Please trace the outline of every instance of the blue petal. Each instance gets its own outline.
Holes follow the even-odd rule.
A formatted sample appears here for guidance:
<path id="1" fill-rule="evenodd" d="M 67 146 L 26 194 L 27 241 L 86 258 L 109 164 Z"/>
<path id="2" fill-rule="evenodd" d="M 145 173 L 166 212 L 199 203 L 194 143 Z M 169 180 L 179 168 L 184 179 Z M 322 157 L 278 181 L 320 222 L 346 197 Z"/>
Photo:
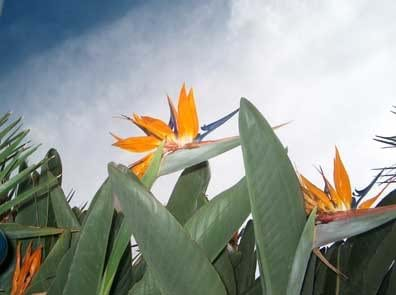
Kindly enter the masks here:
<path id="1" fill-rule="evenodd" d="M 174 132 L 176 135 L 177 133 L 176 126 L 174 118 L 172 114 L 171 114 L 168 125 Z"/>
<path id="2" fill-rule="evenodd" d="M 374 179 L 370 182 L 368 186 L 360 190 L 355 189 L 354 195 L 357 200 L 356 205 L 356 207 L 360 203 L 364 196 L 368 195 L 367 194 L 375 184 L 381 176 L 384 171 L 385 170 L 381 170 L 379 174 L 376 175 Z"/>
<path id="3" fill-rule="evenodd" d="M 200 141 L 211 132 L 216 129 L 222 125 L 234 116 L 239 110 L 239 108 L 229 114 L 216 121 L 207 125 L 202 126 L 201 129 L 202 130 L 207 132 L 200 134 L 199 133 L 196 139 L 198 141 Z"/>

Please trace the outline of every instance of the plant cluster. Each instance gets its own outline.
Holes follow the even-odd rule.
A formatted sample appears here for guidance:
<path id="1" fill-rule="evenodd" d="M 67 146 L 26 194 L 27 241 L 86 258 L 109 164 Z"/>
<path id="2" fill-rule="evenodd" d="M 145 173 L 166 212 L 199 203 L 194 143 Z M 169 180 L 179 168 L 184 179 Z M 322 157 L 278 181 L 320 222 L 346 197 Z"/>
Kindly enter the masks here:
<path id="1" fill-rule="evenodd" d="M 88 208 L 70 207 L 71 194 L 66 195 L 62 188 L 62 166 L 59 154 L 52 148 L 40 163 L 28 166 L 27 159 L 38 148 L 25 141 L 27 131 L 22 130 L 20 119 L 8 124 L 10 113 L 0 119 L 0 294 L 27 294 L 70 295 L 81 294 L 120 295 L 124 294 L 177 295 L 284 295 L 357 294 L 388 295 L 396 293 L 396 230 L 394 220 L 396 216 L 396 194 L 392 192 L 383 198 L 375 208 L 371 208 L 379 196 L 358 199 L 353 197 L 347 173 L 337 150 L 334 173 L 334 187 L 322 172 L 325 186 L 323 190 L 295 171 L 285 149 L 264 117 L 248 100 L 241 98 L 239 113 L 239 136 L 213 141 L 203 141 L 204 136 L 235 115 L 236 111 L 213 123 L 199 129 L 193 92 L 182 87 L 177 110 L 169 98 L 171 117 L 169 124 L 152 117 L 134 115 L 126 118 L 143 130 L 146 136 L 124 138 L 115 135 L 115 146 L 134 152 L 150 152 L 144 158 L 128 167 L 113 163 L 108 164 L 108 176 L 93 198 Z M 241 145 L 246 176 L 216 196 L 207 196 L 206 192 L 211 176 L 208 160 Z M 166 204 L 160 203 L 150 190 L 157 177 L 183 170 Z"/>

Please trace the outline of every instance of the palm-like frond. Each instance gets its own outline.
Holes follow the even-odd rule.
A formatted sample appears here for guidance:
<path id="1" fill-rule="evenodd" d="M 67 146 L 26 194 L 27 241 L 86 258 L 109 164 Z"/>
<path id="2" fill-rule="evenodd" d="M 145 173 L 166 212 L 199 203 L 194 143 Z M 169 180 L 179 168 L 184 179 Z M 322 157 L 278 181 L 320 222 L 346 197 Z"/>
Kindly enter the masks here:
<path id="1" fill-rule="evenodd" d="M 382 171 L 375 179 L 376 182 L 381 183 L 392 183 L 396 182 L 396 163 L 385 167 L 377 168 L 374 170 L 378 170 Z M 390 148 L 396 148 L 396 137 L 395 135 L 391 136 L 386 136 L 376 135 L 374 139 L 374 140 L 386 145 L 381 148 L 387 149 Z M 396 106 L 393 106 L 393 110 L 390 111 L 394 114 L 396 114 Z"/>
<path id="2" fill-rule="evenodd" d="M 0 118 L 0 221 L 4 221 L 8 220 L 11 206 L 7 206 L 7 202 L 14 198 L 17 192 L 18 185 L 22 183 L 31 177 L 31 173 L 45 163 L 48 160 L 44 160 L 36 164 L 28 167 L 26 164 L 28 157 L 36 151 L 38 147 L 31 144 L 26 138 L 30 130 L 24 130 L 21 117 L 15 120 L 11 120 L 11 113 L 7 113 Z M 4 210 L 5 207 L 9 210 Z"/>

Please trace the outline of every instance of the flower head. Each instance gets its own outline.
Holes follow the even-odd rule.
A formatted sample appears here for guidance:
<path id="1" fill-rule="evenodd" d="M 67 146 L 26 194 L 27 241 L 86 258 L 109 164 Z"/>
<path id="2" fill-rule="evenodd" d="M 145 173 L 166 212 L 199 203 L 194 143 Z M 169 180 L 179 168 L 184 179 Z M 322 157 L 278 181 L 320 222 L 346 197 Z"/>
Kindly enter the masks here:
<path id="1" fill-rule="evenodd" d="M 235 111 L 223 118 L 211 124 L 202 127 L 204 134 L 199 134 L 199 122 L 197 114 L 193 89 L 191 88 L 188 93 L 184 83 L 179 94 L 178 106 L 176 107 L 169 96 L 167 97 L 170 110 L 170 119 L 168 124 L 159 119 L 148 116 L 140 116 L 134 113 L 132 118 L 125 116 L 124 117 L 131 121 L 143 131 L 147 135 L 143 136 L 123 138 L 112 134 L 116 141 L 113 145 L 128 151 L 137 153 L 146 152 L 151 152 L 130 166 L 131 170 L 140 178 L 144 175 L 153 157 L 152 151 L 158 147 L 164 140 L 164 153 L 170 153 L 180 149 L 197 147 L 207 142 L 202 142 L 202 138 L 221 125 L 233 116 L 238 111 Z"/>
<path id="2" fill-rule="evenodd" d="M 21 257 L 21 242 L 18 242 L 16 252 L 16 263 L 15 270 L 13 276 L 12 284 L 11 295 L 23 295 L 28 287 L 34 276 L 38 271 L 40 267 L 41 263 L 42 251 L 42 246 L 37 247 L 32 253 L 32 242 L 30 242 L 27 248 L 22 262 Z"/>
<path id="3" fill-rule="evenodd" d="M 300 182 L 304 197 L 306 214 L 309 214 L 315 206 L 319 215 L 324 214 L 331 214 L 342 211 L 347 211 L 353 209 L 365 209 L 370 208 L 386 188 L 386 186 L 375 196 L 355 205 L 353 201 L 350 180 L 337 148 L 334 160 L 334 171 L 333 173 L 334 187 L 325 176 L 321 169 L 320 172 L 324 181 L 324 190 L 319 188 L 302 175 L 300 175 Z"/>

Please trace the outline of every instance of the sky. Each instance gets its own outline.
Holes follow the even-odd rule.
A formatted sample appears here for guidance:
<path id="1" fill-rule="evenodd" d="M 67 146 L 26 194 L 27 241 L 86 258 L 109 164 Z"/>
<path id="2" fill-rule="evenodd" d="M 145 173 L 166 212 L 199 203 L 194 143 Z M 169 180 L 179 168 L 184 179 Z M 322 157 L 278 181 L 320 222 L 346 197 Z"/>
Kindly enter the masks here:
<path id="1" fill-rule="evenodd" d="M 111 161 L 128 164 L 140 157 L 113 147 L 110 131 L 125 137 L 142 134 L 128 122 L 114 117 L 119 115 L 144 114 L 168 120 L 167 95 L 177 98 L 182 83 L 194 88 L 200 123 L 209 123 L 237 108 L 241 97 L 248 97 L 273 126 L 291 120 L 291 124 L 277 131 L 282 143 L 287 146 L 291 160 L 298 170 L 319 184 L 320 178 L 316 169 L 319 165 L 331 176 L 335 145 L 339 148 L 354 187 L 363 188 L 375 174 L 372 168 L 393 164 L 394 149 L 382 149 L 382 145 L 372 140 L 375 135 L 393 135 L 396 118 L 390 111 L 395 103 L 396 87 L 396 20 L 393 13 L 396 8 L 395 1 L 232 0 L 228 1 L 137 1 L 71 0 L 62 2 L 47 0 L 13 1 L 5 0 L 0 25 L 0 113 L 12 110 L 15 116 L 23 116 L 33 142 L 43 144 L 32 160 L 42 158 L 50 147 L 57 148 L 63 160 L 63 186 L 65 191 L 77 190 L 72 204 L 79 205 L 91 199 L 107 175 L 107 163 Z M 212 177 L 208 192 L 211 197 L 232 185 L 244 174 L 240 148 L 210 160 Z M 159 178 L 153 190 L 157 198 L 165 203 L 179 174 Z M 212 139 L 238 135 L 237 117 L 211 134 Z"/>

